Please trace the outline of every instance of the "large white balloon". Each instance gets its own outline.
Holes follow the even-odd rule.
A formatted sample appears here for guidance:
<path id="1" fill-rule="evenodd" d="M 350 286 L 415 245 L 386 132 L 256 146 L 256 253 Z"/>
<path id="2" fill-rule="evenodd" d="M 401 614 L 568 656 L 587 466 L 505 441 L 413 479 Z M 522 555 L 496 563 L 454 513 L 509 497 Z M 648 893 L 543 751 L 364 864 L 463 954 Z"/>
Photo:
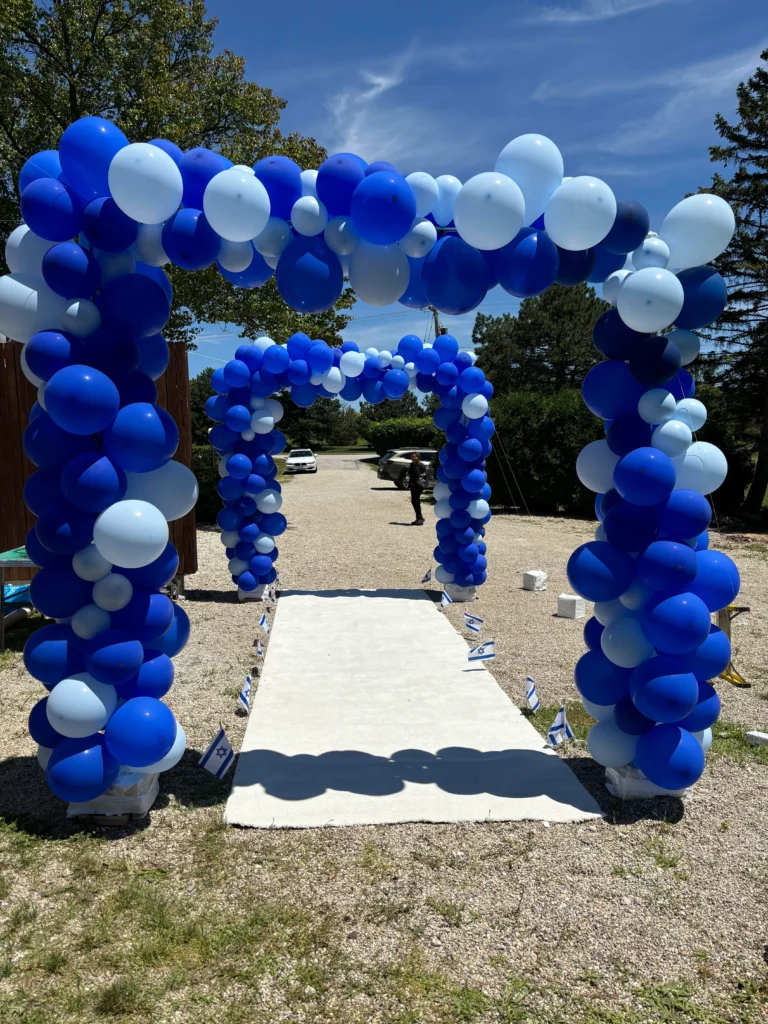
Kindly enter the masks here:
<path id="1" fill-rule="evenodd" d="M 667 215 L 658 234 L 669 247 L 669 266 L 675 270 L 680 270 L 709 263 L 726 249 L 735 231 L 735 217 L 728 203 L 718 196 L 710 194 L 697 194 L 682 200 Z"/>
<path id="2" fill-rule="evenodd" d="M 443 499 L 436 502 L 434 506 L 434 513 L 437 518 L 441 519 L 450 517 L 454 510 L 447 499 Z"/>
<path id="3" fill-rule="evenodd" d="M 437 582 L 444 585 L 454 582 L 454 575 L 447 570 L 444 566 L 438 565 L 434 573 L 434 577 Z"/>
<path id="4" fill-rule="evenodd" d="M 19 224 L 8 237 L 5 248 L 5 259 L 12 274 L 30 274 L 36 276 L 42 276 L 42 260 L 46 253 L 55 243 L 41 238 L 34 233 L 26 224 Z"/>
<path id="5" fill-rule="evenodd" d="M 344 387 L 346 383 L 346 379 L 340 367 L 333 366 L 322 375 L 321 382 L 322 386 L 328 391 L 334 394 L 338 394 Z"/>
<path id="6" fill-rule="evenodd" d="M 271 416 L 276 425 L 284 417 L 284 407 L 280 401 L 276 399 L 266 399 L 263 407 L 267 413 Z"/>
<path id="7" fill-rule="evenodd" d="M 620 730 L 613 720 L 607 718 L 596 723 L 591 729 L 587 739 L 587 746 L 591 755 L 596 762 L 604 767 L 619 768 L 626 766 L 634 759 L 639 736 L 627 734 Z"/>
<path id="8" fill-rule="evenodd" d="M 94 583 L 93 592 L 93 601 L 96 606 L 108 612 L 118 611 L 126 606 L 130 601 L 133 595 L 133 586 L 128 578 L 119 573 L 110 573 Z"/>
<path id="9" fill-rule="evenodd" d="M 618 295 L 616 308 L 623 322 L 635 331 L 648 333 L 657 331 L 674 322 L 683 307 L 684 294 L 682 285 L 677 277 L 669 271 L 661 268 L 647 268 L 634 272 L 623 284 Z"/>
<path id="10" fill-rule="evenodd" d="M 153 505 L 141 500 L 127 499 L 113 504 L 101 513 L 94 526 L 94 543 L 102 556 L 116 566 L 127 568 L 137 568 L 147 565 L 161 555 L 168 542 L 168 523 L 160 510 Z"/>
<path id="11" fill-rule="evenodd" d="M 438 187 L 438 198 L 432 210 L 432 214 L 437 224 L 442 227 L 448 226 L 453 218 L 455 200 L 462 186 L 460 180 L 451 175 L 441 175 L 435 180 Z"/>
<path id="12" fill-rule="evenodd" d="M 671 418 L 675 411 L 677 404 L 673 395 L 664 388 L 655 388 L 647 391 L 641 396 L 638 402 L 638 413 L 641 419 L 652 425 L 661 423 Z"/>
<path id="13" fill-rule="evenodd" d="M 203 197 L 203 209 L 210 226 L 223 238 L 234 242 L 251 240 L 262 232 L 268 223 L 270 212 L 270 202 L 268 194 L 260 180 L 253 175 L 233 167 L 218 173 L 207 184 Z"/>
<path id="14" fill-rule="evenodd" d="M 299 198 L 294 204 L 291 213 L 291 223 L 293 228 L 298 234 L 306 236 L 315 236 L 323 233 L 328 223 L 328 214 L 325 206 L 319 199 L 309 196 Z"/>
<path id="15" fill-rule="evenodd" d="M 614 194 L 606 183 L 592 176 L 577 176 L 559 186 L 549 200 L 544 215 L 546 232 L 559 247 L 569 250 L 582 250 L 592 247 L 604 239 L 610 231 L 616 217 L 617 205 Z"/>
<path id="16" fill-rule="evenodd" d="M 162 242 L 162 235 L 164 224 L 143 224 L 139 226 L 137 237 L 134 245 L 134 249 L 139 260 L 150 266 L 161 267 L 169 262 L 169 258 L 165 252 Z"/>
<path id="17" fill-rule="evenodd" d="M 481 498 L 471 500 L 468 506 L 468 510 L 472 519 L 484 519 L 488 514 L 490 510 L 490 506 L 486 500 Z"/>
<path id="18" fill-rule="evenodd" d="M 251 241 L 233 242 L 223 239 L 217 260 L 223 268 L 231 273 L 239 273 L 248 268 L 253 260 L 254 250 Z"/>
<path id="19" fill-rule="evenodd" d="M 488 401 L 483 394 L 469 394 L 462 401 L 462 413 L 469 419 L 480 419 L 488 412 Z"/>
<path id="20" fill-rule="evenodd" d="M 609 601 L 595 602 L 594 607 L 594 615 L 598 622 L 605 627 L 612 623 L 625 614 L 625 608 L 617 598 Z"/>
<path id="21" fill-rule="evenodd" d="M 625 608 L 631 611 L 638 611 L 648 600 L 651 594 L 641 582 L 635 581 L 618 599 L 621 605 Z"/>
<path id="22" fill-rule="evenodd" d="M 397 243 L 410 258 L 422 258 L 429 254 L 437 240 L 437 231 L 434 224 L 430 221 L 425 219 L 416 219 L 409 232 Z"/>
<path id="23" fill-rule="evenodd" d="M 63 330 L 78 337 L 86 337 L 96 331 L 101 326 L 101 314 L 97 306 L 91 301 L 87 299 L 78 299 L 66 305 L 60 320 Z"/>
<path id="24" fill-rule="evenodd" d="M 253 240 L 254 247 L 265 259 L 279 257 L 294 238 L 289 224 L 283 219 L 270 216 L 265 227 Z"/>
<path id="25" fill-rule="evenodd" d="M 178 520 L 187 514 L 194 506 L 198 498 L 199 490 L 195 475 L 190 469 L 181 463 L 173 460 L 158 469 L 143 473 L 126 473 L 128 483 L 125 498 L 146 502 L 158 508 L 168 522 Z"/>
<path id="26" fill-rule="evenodd" d="M 111 627 L 111 616 L 109 612 L 92 603 L 84 606 L 77 610 L 71 619 L 71 626 L 74 633 L 82 639 L 88 640 Z"/>
<path id="27" fill-rule="evenodd" d="M 362 241 L 349 258 L 349 282 L 360 300 L 375 306 L 385 306 L 397 301 L 404 293 L 408 286 L 410 278 L 410 269 L 406 255 L 398 245 L 377 245 Z"/>
<path id="28" fill-rule="evenodd" d="M 86 581 L 95 582 L 110 573 L 112 569 L 111 563 L 104 559 L 92 542 L 74 554 L 72 560 L 72 568 L 76 575 Z"/>
<path id="29" fill-rule="evenodd" d="M 350 255 L 356 247 L 359 241 L 359 237 L 350 218 L 343 216 L 337 216 L 328 221 L 324 229 L 324 240 L 330 249 L 340 255 Z"/>
<path id="30" fill-rule="evenodd" d="M 81 738 L 89 736 L 103 729 L 115 709 L 117 701 L 117 694 L 114 686 L 99 682 L 86 672 L 81 672 L 60 681 L 52 690 L 46 703 L 46 715 L 51 726 L 62 735 L 71 738 Z"/>
<path id="31" fill-rule="evenodd" d="M 598 705 L 582 697 L 582 704 L 589 715 L 597 721 L 601 721 L 605 719 L 612 719 L 615 705 Z"/>
<path id="32" fill-rule="evenodd" d="M 603 299 L 615 307 L 620 289 L 626 279 L 633 272 L 627 269 L 619 269 L 608 276 L 602 284 L 602 289 Z"/>
<path id="33" fill-rule="evenodd" d="M 700 340 L 697 334 L 690 330 L 678 329 L 673 331 L 667 336 L 669 340 L 674 342 L 680 353 L 682 366 L 688 365 L 694 361 L 698 356 L 700 351 Z"/>
<path id="34" fill-rule="evenodd" d="M 524 198 L 525 210 L 524 225 L 530 225 L 544 212 L 550 198 L 562 183 L 564 167 L 562 155 L 556 145 L 547 137 L 536 134 L 525 134 L 515 138 L 504 147 L 495 164 L 495 169 L 517 182 Z"/>
<path id="35" fill-rule="evenodd" d="M 282 504 L 282 495 L 278 491 L 268 488 L 259 493 L 255 499 L 258 510 L 263 513 L 271 513 L 279 511 Z"/>
<path id="36" fill-rule="evenodd" d="M 513 179 L 498 171 L 480 173 L 469 179 L 458 192 L 454 205 L 454 220 L 456 228 L 462 238 L 472 246 L 485 250 L 493 250 L 501 248 L 513 240 L 522 226 L 525 214 L 525 201 L 521 190 Z"/>
<path id="37" fill-rule="evenodd" d="M 693 442 L 684 455 L 672 461 L 676 470 L 676 489 L 691 489 L 703 495 L 711 494 L 721 486 L 727 476 L 727 461 L 721 450 L 709 442 Z"/>
<path id="38" fill-rule="evenodd" d="M 416 202 L 416 217 L 421 218 L 425 217 L 432 212 L 439 198 L 439 189 L 437 181 L 430 175 L 425 172 L 417 171 L 407 175 L 406 180 L 412 189 Z"/>
<path id="39" fill-rule="evenodd" d="M 176 163 L 165 151 L 149 143 L 135 143 L 125 146 L 116 153 L 109 166 L 108 182 L 111 195 L 121 210 L 135 221 L 148 224 L 159 224 L 172 216 L 181 204 L 183 192 L 182 176 Z"/>
<path id="40" fill-rule="evenodd" d="M 692 442 L 692 432 L 688 425 L 673 417 L 658 426 L 653 433 L 651 445 L 655 448 L 663 452 L 672 458 L 682 455 L 687 451 Z"/>
<path id="41" fill-rule="evenodd" d="M 613 487 L 613 471 L 620 458 L 610 450 L 606 440 L 602 439 L 589 443 L 579 454 L 576 465 L 577 476 L 584 486 L 597 493 L 605 493 Z"/>
<path id="42" fill-rule="evenodd" d="M 11 339 L 24 343 L 40 330 L 59 327 L 67 301 L 54 293 L 45 283 L 42 278 L 26 274 L 11 274 L 0 277 L 0 333 Z"/>
<path id="43" fill-rule="evenodd" d="M 354 351 L 349 351 L 342 353 L 340 360 L 340 368 L 345 377 L 356 378 L 363 372 L 366 357 L 363 353 Z"/>
<path id="44" fill-rule="evenodd" d="M 692 432 L 696 432 L 702 428 L 707 419 L 707 409 L 700 401 L 694 398 L 680 400 L 671 418 L 673 420 L 678 420 L 687 425 Z"/>
<path id="45" fill-rule="evenodd" d="M 251 429 L 257 434 L 261 435 L 270 433 L 274 428 L 274 421 L 272 417 L 266 409 L 257 409 L 252 413 L 251 420 Z"/>
<path id="46" fill-rule="evenodd" d="M 665 242 L 654 233 L 650 233 L 643 242 L 631 255 L 632 264 L 635 270 L 639 270 L 654 267 L 663 269 L 667 267 L 669 260 L 669 249 Z"/>
<path id="47" fill-rule="evenodd" d="M 654 648 L 646 638 L 639 621 L 633 615 L 625 614 L 615 619 L 605 627 L 601 635 L 601 648 L 606 657 L 614 664 L 623 668 L 635 668 L 644 661 L 654 656 L 655 652 Z"/>

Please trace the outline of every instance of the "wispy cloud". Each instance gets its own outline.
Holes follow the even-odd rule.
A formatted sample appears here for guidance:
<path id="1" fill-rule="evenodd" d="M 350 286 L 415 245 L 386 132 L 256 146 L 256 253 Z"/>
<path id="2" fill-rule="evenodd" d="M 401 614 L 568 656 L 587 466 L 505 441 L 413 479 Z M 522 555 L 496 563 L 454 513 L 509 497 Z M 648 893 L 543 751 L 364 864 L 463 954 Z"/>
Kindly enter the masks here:
<path id="1" fill-rule="evenodd" d="M 680 0 L 586 0 L 577 6 L 559 6 L 543 7 L 533 20 L 554 23 L 574 24 L 585 22 L 596 22 L 610 20 L 630 14 L 637 11 L 672 3 L 680 2 Z"/>

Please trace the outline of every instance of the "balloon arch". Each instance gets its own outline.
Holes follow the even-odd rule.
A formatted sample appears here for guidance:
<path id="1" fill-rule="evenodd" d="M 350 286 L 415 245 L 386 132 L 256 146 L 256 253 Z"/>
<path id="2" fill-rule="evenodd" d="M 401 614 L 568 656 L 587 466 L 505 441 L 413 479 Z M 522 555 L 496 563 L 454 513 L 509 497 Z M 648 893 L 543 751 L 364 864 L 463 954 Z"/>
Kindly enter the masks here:
<path id="1" fill-rule="evenodd" d="M 494 168 L 465 182 L 418 172 L 402 177 L 392 165 L 338 153 L 310 171 L 279 155 L 242 167 L 205 148 L 183 152 L 165 139 L 132 144 L 112 122 L 89 116 L 67 127 L 56 150 L 29 158 L 19 177 L 23 223 L 9 236 L 5 254 L 11 273 L 0 279 L 0 331 L 23 344 L 23 371 L 39 389 L 23 445 L 37 469 L 25 486 L 25 501 L 38 520 L 25 545 L 40 570 L 30 587 L 38 611 L 57 621 L 33 633 L 24 650 L 25 667 L 50 691 L 32 710 L 29 727 L 53 793 L 66 801 L 88 801 L 120 782 L 173 767 L 185 750 L 185 734 L 163 699 L 173 683 L 173 661 L 190 634 L 186 614 L 162 592 L 179 565 L 166 525 L 192 508 L 198 491 L 192 472 L 172 460 L 179 439 L 176 424 L 155 402 L 169 353 L 162 335 L 173 297 L 164 263 L 195 271 L 212 265 L 236 287 L 260 287 L 274 274 L 284 302 L 300 312 L 317 313 L 333 306 L 348 279 L 358 297 L 373 305 L 435 306 L 445 314 L 468 313 L 496 284 L 519 298 L 539 294 L 554 283 L 600 282 L 612 308 L 594 326 L 594 344 L 605 358 L 586 375 L 583 400 L 605 422 L 606 438 L 587 445 L 576 462 L 580 481 L 596 493 L 597 539 L 575 550 L 567 566 L 572 589 L 595 604 L 574 678 L 586 708 L 596 721 L 588 740 L 591 755 L 605 767 L 635 767 L 662 790 L 678 791 L 699 778 L 720 702 L 710 682 L 729 662 L 729 641 L 710 619 L 738 593 L 738 571 L 727 556 L 708 549 L 709 495 L 725 479 L 726 461 L 716 447 L 693 438 L 707 417 L 686 367 L 700 351 L 695 329 L 715 321 L 726 304 L 725 283 L 708 263 L 727 247 L 735 226 L 730 207 L 714 195 L 695 195 L 674 206 L 655 235 L 642 205 L 617 201 L 608 185 L 594 177 L 565 178 L 559 149 L 542 135 L 522 135 L 505 146 Z M 243 591 L 274 578 L 275 539 L 284 527 L 272 455 L 284 445 L 274 393 L 286 388 L 301 407 L 323 394 L 379 402 L 417 388 L 442 399 L 434 420 L 446 433 L 436 491 L 438 581 L 459 586 L 483 584 L 486 568 L 483 524 L 490 515 L 484 460 L 491 450 L 490 383 L 449 335 L 426 347 L 413 335 L 402 339 L 394 353 L 360 353 L 352 342 L 335 349 L 297 333 L 281 346 L 266 338 L 243 348 L 213 379 L 211 442 L 222 457 L 220 522 L 233 576 Z"/>

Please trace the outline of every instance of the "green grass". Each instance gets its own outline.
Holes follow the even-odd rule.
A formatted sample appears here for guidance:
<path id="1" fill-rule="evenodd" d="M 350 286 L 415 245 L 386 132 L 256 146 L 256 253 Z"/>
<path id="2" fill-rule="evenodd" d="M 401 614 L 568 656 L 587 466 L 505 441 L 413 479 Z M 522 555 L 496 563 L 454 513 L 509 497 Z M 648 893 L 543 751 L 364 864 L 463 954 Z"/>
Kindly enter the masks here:
<path id="1" fill-rule="evenodd" d="M 427 906 L 431 908 L 443 918 L 445 922 L 455 927 L 459 927 L 462 923 L 465 906 L 451 901 L 440 900 L 432 898 L 428 898 L 425 902 Z"/>
<path id="2" fill-rule="evenodd" d="M 741 764 L 753 763 L 762 764 L 768 764 L 768 746 L 755 746 L 746 739 L 747 727 L 720 720 L 712 727 L 713 737 L 711 752 L 714 756 L 722 756 Z"/>
<path id="3" fill-rule="evenodd" d="M 595 720 L 586 711 L 580 702 L 573 701 L 566 704 L 566 716 L 576 739 L 585 740 Z M 560 705 L 541 705 L 535 714 L 523 708 L 523 712 L 542 735 L 546 735 L 560 709 Z"/>

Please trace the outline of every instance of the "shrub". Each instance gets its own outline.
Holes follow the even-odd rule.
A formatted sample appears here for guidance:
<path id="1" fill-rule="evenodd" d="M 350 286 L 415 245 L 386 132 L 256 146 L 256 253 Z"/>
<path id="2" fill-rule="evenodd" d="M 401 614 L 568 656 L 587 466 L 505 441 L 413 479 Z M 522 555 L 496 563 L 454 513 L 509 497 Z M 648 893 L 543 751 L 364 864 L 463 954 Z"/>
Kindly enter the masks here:
<path id="1" fill-rule="evenodd" d="M 199 490 L 199 496 L 196 505 L 196 514 L 198 523 L 205 524 L 215 523 L 217 513 L 222 506 L 221 500 L 216 489 L 219 479 L 217 454 L 209 444 L 192 446 L 192 469 L 197 479 Z"/>
<path id="2" fill-rule="evenodd" d="M 367 428 L 369 442 L 378 454 L 382 455 L 392 449 L 407 447 L 440 448 L 445 442 L 444 435 L 429 418 L 401 418 L 370 423 Z"/>

